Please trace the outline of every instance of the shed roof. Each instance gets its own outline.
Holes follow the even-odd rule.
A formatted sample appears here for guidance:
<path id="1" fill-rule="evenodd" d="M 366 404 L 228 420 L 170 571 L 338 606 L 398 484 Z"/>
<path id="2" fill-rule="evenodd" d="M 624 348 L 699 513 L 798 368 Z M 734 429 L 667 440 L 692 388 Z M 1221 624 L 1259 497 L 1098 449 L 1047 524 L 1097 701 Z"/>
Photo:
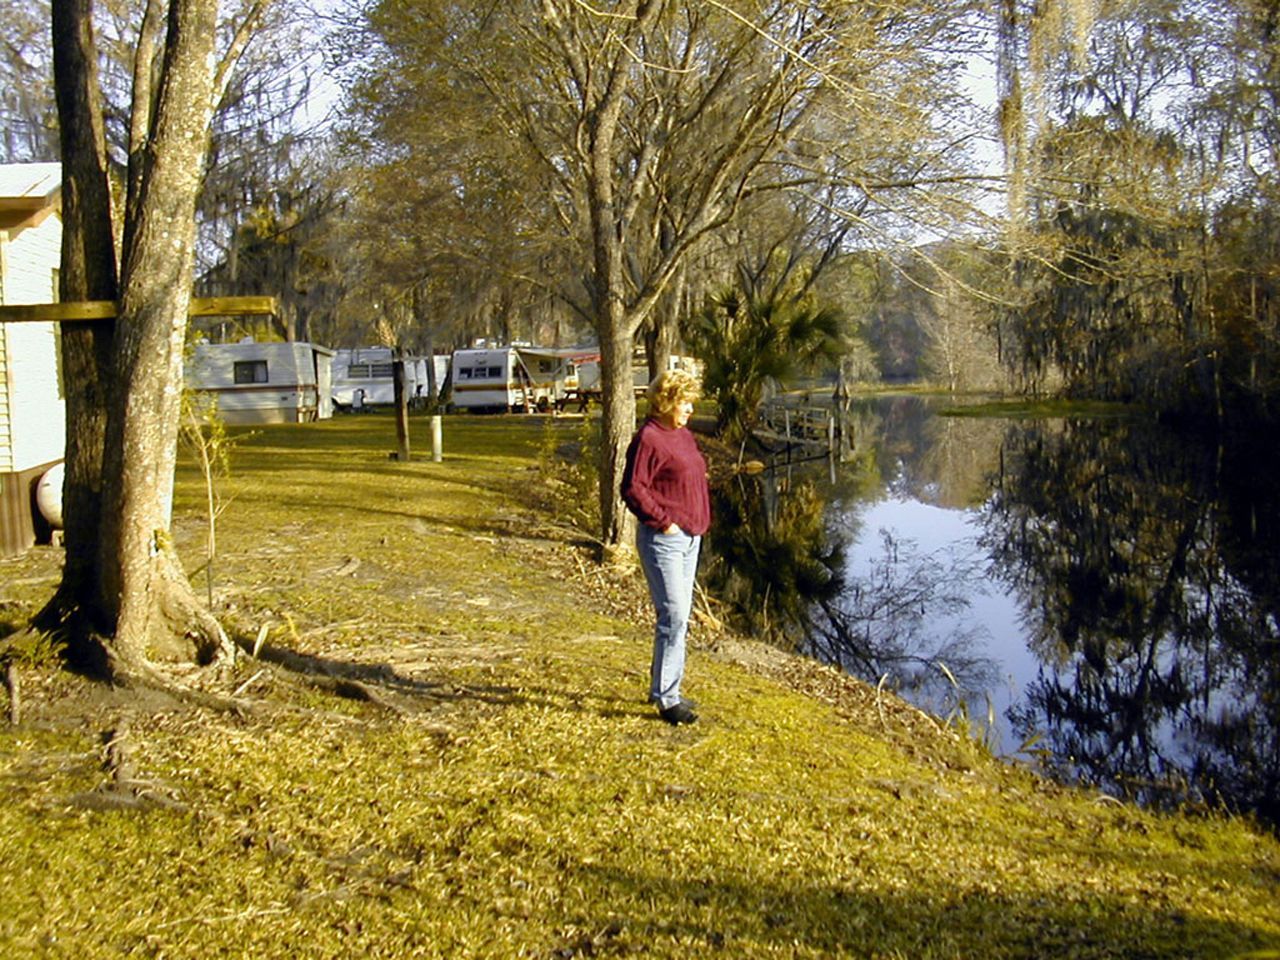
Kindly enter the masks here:
<path id="1" fill-rule="evenodd" d="M 61 164 L 54 162 L 46 163 L 24 163 L 0 164 L 0 199 L 24 199 L 31 200 L 51 198 L 61 188 Z"/>
<path id="2" fill-rule="evenodd" d="M 22 164 L 0 164 L 0 228 L 19 227 L 41 219 L 44 213 L 56 207 L 61 189 L 61 167 L 59 163 L 26 163 Z"/>

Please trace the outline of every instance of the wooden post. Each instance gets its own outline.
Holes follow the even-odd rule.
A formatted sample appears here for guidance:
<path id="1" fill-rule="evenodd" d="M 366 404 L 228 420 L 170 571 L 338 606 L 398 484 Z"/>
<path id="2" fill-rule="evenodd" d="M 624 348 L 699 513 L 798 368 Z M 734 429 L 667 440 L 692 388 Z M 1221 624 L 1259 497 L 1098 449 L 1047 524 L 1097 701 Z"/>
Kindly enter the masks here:
<path id="1" fill-rule="evenodd" d="M 394 405 L 397 445 L 397 449 L 393 456 L 396 460 L 407 462 L 411 459 L 408 416 L 408 399 L 406 393 L 406 379 L 405 364 L 400 350 L 397 346 L 394 354 L 393 369 Z"/>
<path id="2" fill-rule="evenodd" d="M 442 417 L 438 414 L 431 416 L 432 459 L 436 463 L 442 462 Z"/>

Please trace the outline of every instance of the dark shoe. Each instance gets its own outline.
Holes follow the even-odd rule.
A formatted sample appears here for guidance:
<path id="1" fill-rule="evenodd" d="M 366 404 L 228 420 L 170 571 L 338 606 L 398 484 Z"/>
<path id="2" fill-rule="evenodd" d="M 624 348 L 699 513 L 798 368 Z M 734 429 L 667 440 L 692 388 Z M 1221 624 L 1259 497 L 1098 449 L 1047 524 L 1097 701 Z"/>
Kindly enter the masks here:
<path id="1" fill-rule="evenodd" d="M 682 697 L 681 697 L 679 703 L 696 712 L 698 706 L 696 701 Z M 651 704 L 656 705 L 660 703 L 659 699 L 653 696 L 650 696 L 647 701 Z"/>
<path id="2" fill-rule="evenodd" d="M 664 720 L 673 725 L 696 723 L 698 716 L 686 701 L 681 701 L 674 705 L 660 710 L 660 715 Z"/>

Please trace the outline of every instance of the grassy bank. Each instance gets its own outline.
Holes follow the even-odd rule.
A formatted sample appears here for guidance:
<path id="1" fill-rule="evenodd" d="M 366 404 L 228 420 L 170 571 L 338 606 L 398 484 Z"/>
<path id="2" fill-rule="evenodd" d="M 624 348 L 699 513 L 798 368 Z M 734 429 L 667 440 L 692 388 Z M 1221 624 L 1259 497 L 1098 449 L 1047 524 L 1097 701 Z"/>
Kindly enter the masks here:
<path id="1" fill-rule="evenodd" d="M 1107 401 L 1092 401 L 1053 399 L 1014 398 L 1010 399 L 976 400 L 968 404 L 947 406 L 940 411 L 940 415 L 958 417 L 994 417 L 1008 419 L 1088 418 L 1093 419 L 1131 417 L 1141 413 L 1141 409 L 1129 404 Z"/>
<path id="2" fill-rule="evenodd" d="M 237 445 L 212 586 L 220 617 L 263 658 L 243 657 L 230 676 L 186 678 L 193 685 L 235 700 L 235 709 L 204 709 L 167 695 L 110 690 L 35 664 L 22 669 L 23 720 L 0 730 L 0 955 L 66 957 L 999 957 L 1280 957 L 1280 843 L 1243 822 L 1208 814 L 1159 815 L 1044 782 L 994 760 L 905 705 L 831 671 L 701 627 L 693 639 L 687 692 L 701 703 L 701 723 L 671 729 L 644 704 L 650 625 L 638 576 L 601 574 L 580 537 L 551 510 L 537 452 L 549 446 L 542 421 L 515 417 L 446 419 L 444 463 L 430 463 L 425 420 L 413 421 L 418 460 L 394 462 L 392 420 L 372 414 L 303 427 L 264 427 Z M 0 565 L 0 623 L 19 624 L 55 587 L 58 554 L 43 547 Z M 193 569 L 201 564 L 200 478 L 185 464 L 179 474 L 176 536 Z M 578 430 L 569 419 L 551 427 L 569 444 Z"/>

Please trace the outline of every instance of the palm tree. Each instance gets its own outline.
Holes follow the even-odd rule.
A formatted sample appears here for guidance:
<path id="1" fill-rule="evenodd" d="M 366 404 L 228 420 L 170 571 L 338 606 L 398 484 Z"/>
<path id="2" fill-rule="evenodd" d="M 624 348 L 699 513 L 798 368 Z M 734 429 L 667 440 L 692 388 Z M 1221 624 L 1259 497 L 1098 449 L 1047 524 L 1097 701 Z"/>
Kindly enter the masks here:
<path id="1" fill-rule="evenodd" d="M 792 295 L 779 288 L 762 293 L 732 288 L 715 297 L 686 323 L 684 338 L 690 349 L 704 365 L 704 393 L 717 404 L 718 433 L 733 441 L 744 438 L 750 431 L 757 417 L 767 384 L 781 384 L 822 363 L 837 360 L 842 353 L 841 318 L 837 311 L 816 305 L 808 294 Z"/>

